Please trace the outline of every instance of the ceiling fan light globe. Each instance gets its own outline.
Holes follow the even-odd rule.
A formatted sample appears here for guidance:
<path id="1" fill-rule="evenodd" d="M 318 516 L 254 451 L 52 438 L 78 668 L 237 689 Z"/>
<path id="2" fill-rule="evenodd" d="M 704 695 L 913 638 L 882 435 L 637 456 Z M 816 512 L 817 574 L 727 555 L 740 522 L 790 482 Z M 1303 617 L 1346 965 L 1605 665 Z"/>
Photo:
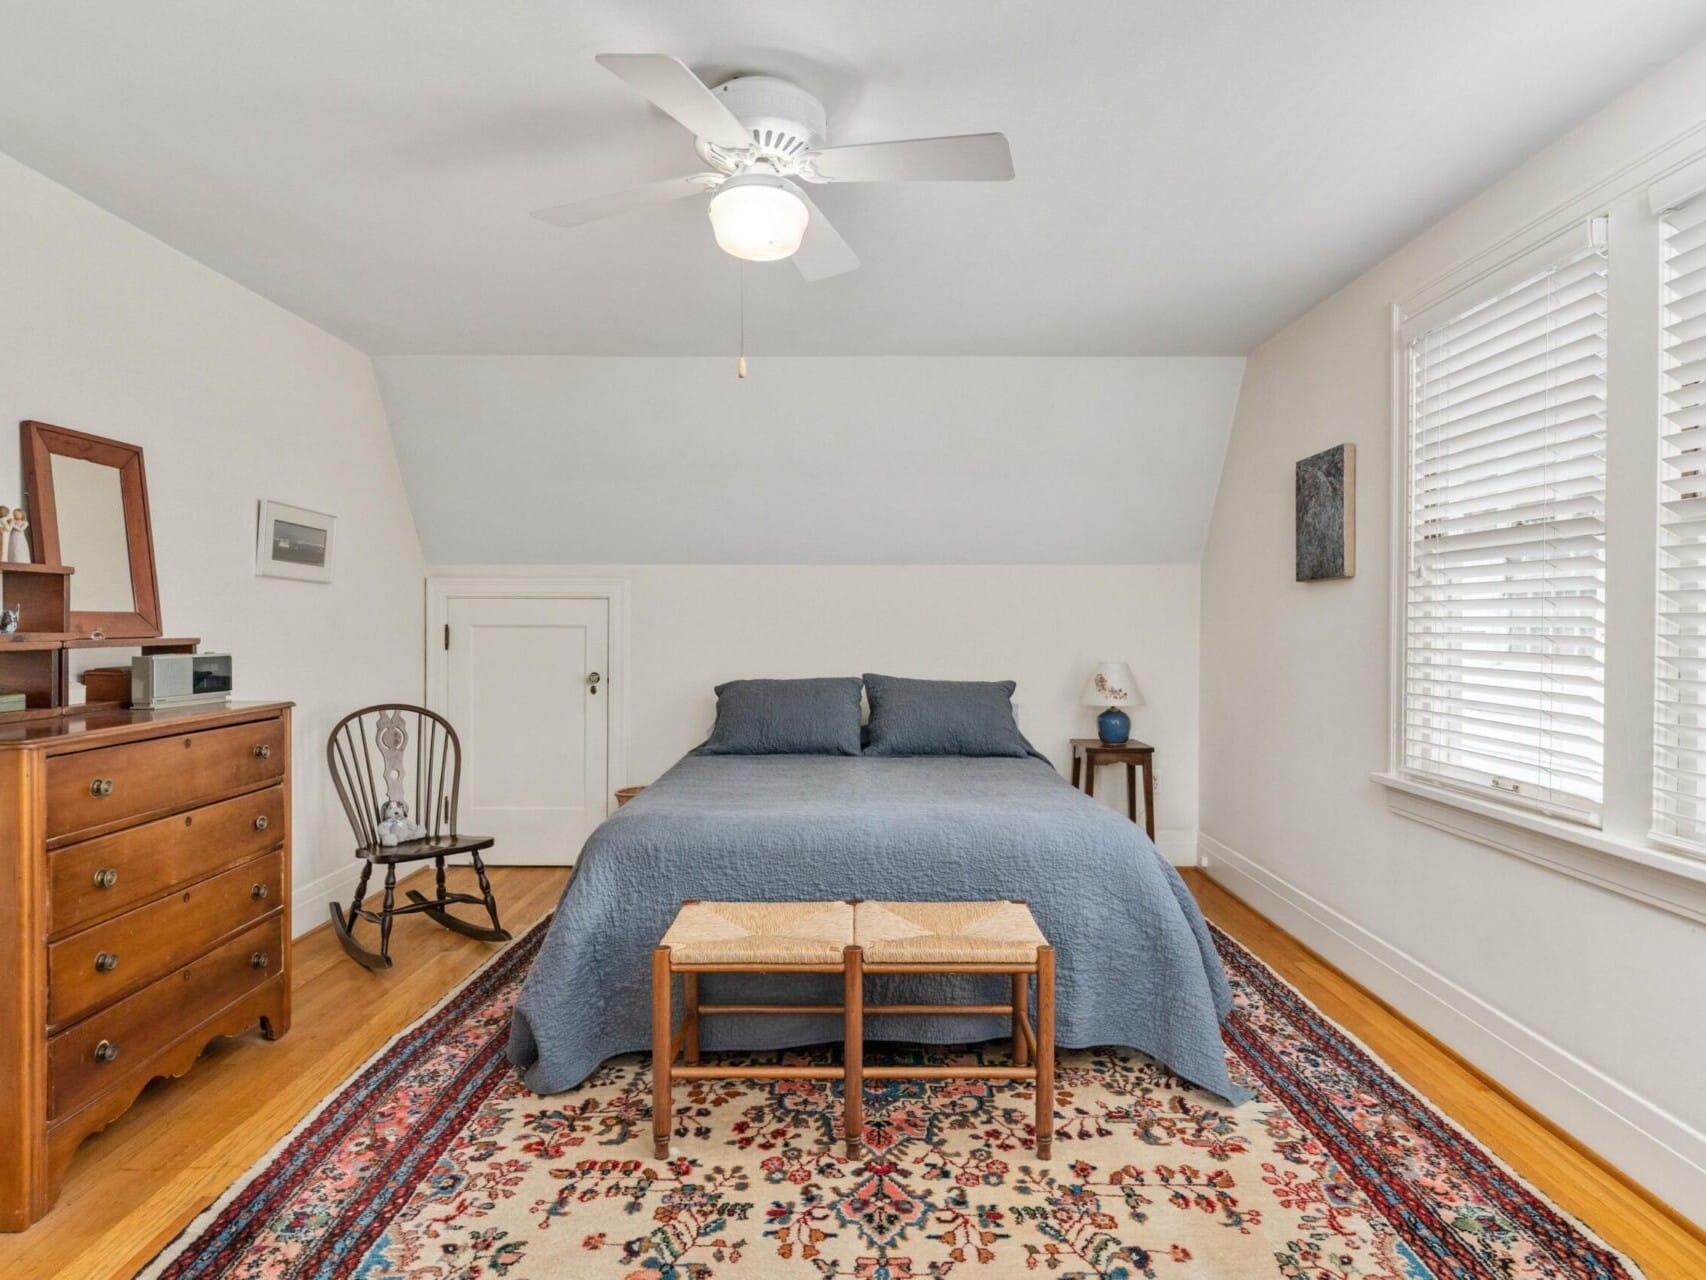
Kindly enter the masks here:
<path id="1" fill-rule="evenodd" d="M 717 245 L 730 255 L 749 261 L 778 261 L 792 256 L 800 247 L 810 216 L 807 204 L 786 180 L 765 175 L 743 175 L 729 180 L 713 196 L 708 211 Z"/>

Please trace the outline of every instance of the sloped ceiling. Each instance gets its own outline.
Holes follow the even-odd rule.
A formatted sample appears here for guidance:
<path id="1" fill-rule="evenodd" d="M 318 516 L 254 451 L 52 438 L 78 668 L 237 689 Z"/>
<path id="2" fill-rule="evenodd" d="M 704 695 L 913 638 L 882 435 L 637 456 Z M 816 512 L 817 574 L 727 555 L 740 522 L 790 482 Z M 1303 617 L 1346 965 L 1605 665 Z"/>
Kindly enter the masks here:
<path id="1" fill-rule="evenodd" d="M 1194 562 L 1199 559 L 1242 373 L 1243 358 L 754 358 L 748 379 L 736 379 L 733 358 L 387 357 L 376 364 L 426 555 L 433 563 L 1083 563 Z"/>
<path id="2" fill-rule="evenodd" d="M 502 0 L 289 0 L 9 0 L 0 7 L 0 149 L 371 353 L 718 354 L 733 345 L 737 266 L 714 248 L 702 206 L 684 204 L 570 232 L 531 221 L 528 210 L 700 168 L 687 135 L 592 61 L 598 51 L 673 52 L 714 81 L 742 71 L 791 76 L 826 102 L 833 142 L 1000 129 L 1011 136 L 1016 182 L 826 188 L 818 202 L 864 259 L 860 271 L 808 287 L 787 263 L 749 269 L 749 338 L 765 354 L 1239 354 L 1706 32 L 1701 0 L 787 0 Z"/>

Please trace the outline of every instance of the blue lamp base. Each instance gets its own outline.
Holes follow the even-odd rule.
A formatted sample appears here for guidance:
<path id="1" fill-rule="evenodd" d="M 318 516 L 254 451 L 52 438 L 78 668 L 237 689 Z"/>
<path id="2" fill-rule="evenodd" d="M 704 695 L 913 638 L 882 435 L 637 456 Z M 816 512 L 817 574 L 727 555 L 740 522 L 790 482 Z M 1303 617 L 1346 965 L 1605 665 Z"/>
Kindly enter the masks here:
<path id="1" fill-rule="evenodd" d="M 1107 745 L 1122 745 L 1130 739 L 1130 717 L 1117 707 L 1110 707 L 1099 715 L 1097 723 L 1100 740 Z"/>

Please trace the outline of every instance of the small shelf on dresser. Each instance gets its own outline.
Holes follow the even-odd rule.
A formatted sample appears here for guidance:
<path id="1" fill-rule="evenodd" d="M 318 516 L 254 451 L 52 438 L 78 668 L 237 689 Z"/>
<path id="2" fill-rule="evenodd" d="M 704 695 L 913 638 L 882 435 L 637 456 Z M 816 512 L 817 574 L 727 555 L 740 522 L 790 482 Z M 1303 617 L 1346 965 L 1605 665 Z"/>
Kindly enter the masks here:
<path id="1" fill-rule="evenodd" d="M 12 633 L 0 633 L 0 652 L 34 652 L 63 649 L 79 638 L 73 633 L 19 631 Z"/>
<path id="2" fill-rule="evenodd" d="M 0 690 L 24 692 L 27 706 L 22 711 L 0 711 L 0 724 L 16 721 L 82 712 L 88 704 L 69 704 L 70 667 L 67 653 L 73 650 L 125 648 L 148 653 L 196 653 L 200 642 L 196 637 L 93 637 L 65 631 L 0 633 Z"/>
<path id="3" fill-rule="evenodd" d="M 70 634 L 69 609 L 69 583 L 74 570 L 68 566 L 0 562 L 0 604 L 20 609 L 19 632 Z"/>
<path id="4" fill-rule="evenodd" d="M 25 710 L 0 713 L 0 717 L 37 716 L 53 712 L 66 701 L 66 642 L 77 637 L 70 629 L 69 592 L 73 569 L 68 566 L 21 563 L 0 563 L 0 605 L 18 610 L 17 631 L 0 634 L 0 690 L 24 694 Z"/>
<path id="5" fill-rule="evenodd" d="M 63 648 L 70 649 L 112 648 L 136 648 L 146 652 L 177 652 L 194 653 L 200 643 L 200 639 L 195 637 L 120 637 L 75 635 L 65 640 Z"/>

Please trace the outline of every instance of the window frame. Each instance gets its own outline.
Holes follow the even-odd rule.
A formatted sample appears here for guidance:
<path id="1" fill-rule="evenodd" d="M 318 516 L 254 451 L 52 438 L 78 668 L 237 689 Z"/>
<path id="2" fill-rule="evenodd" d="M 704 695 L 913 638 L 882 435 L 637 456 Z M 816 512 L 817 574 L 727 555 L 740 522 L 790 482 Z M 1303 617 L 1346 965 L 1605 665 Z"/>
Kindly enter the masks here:
<path id="1" fill-rule="evenodd" d="M 1659 756 L 1666 746 L 1659 741 L 1662 720 L 1660 666 L 1664 659 L 1665 633 L 1658 617 L 1664 605 L 1660 563 L 1665 551 L 1664 511 L 1666 472 L 1661 436 L 1667 431 L 1666 402 L 1669 392 L 1666 362 L 1667 312 L 1665 259 L 1666 221 L 1669 215 L 1691 205 L 1706 203 L 1706 155 L 1674 170 L 1648 187 L 1646 206 L 1653 219 L 1658 268 L 1653 304 L 1657 328 L 1654 352 L 1655 411 L 1651 420 L 1656 443 L 1652 482 L 1655 495 L 1651 555 L 1654 565 L 1653 609 L 1654 613 L 1653 648 L 1654 663 L 1649 731 L 1654 755 L 1649 782 L 1647 844 L 1706 866 L 1706 837 L 1695 839 L 1661 830 L 1660 789 L 1662 779 Z"/>
<path id="2" fill-rule="evenodd" d="M 1450 265 L 1413 281 L 1385 305 L 1388 349 L 1387 458 L 1387 713 L 1385 759 L 1367 775 L 1393 815 L 1685 919 L 1706 924 L 1706 860 L 1651 834 L 1656 649 L 1658 444 L 1661 378 L 1661 231 L 1656 211 L 1693 193 L 1706 193 L 1706 151 L 1698 127 L 1691 125 L 1638 158 L 1607 154 L 1605 167 L 1573 189 L 1554 189 L 1553 202 L 1510 220 L 1510 205 L 1473 202 L 1426 234 L 1458 243 L 1460 256 Z M 1403 344 L 1399 341 L 1403 322 L 1480 281 L 1562 232 L 1596 215 L 1609 215 L 1609 239 L 1618 262 L 1609 302 L 1613 319 L 1608 346 L 1608 564 L 1615 562 L 1607 604 L 1607 723 L 1604 824 L 1599 832 L 1501 802 L 1439 787 L 1398 773 L 1404 571 L 1407 540 Z M 1636 710 L 1634 715 L 1610 715 L 1613 707 Z M 1364 493 L 1379 493 L 1378 482 L 1361 486 Z"/>
<path id="3" fill-rule="evenodd" d="M 1598 211 L 1524 247 L 1486 271 L 1434 295 L 1427 304 L 1407 310 L 1395 303 L 1391 310 L 1392 513 L 1390 686 L 1388 775 L 1448 795 L 1459 795 L 1478 805 L 1490 804 L 1592 832 L 1602 828 L 1607 744 L 1602 730 L 1600 770 L 1602 798 L 1598 806 L 1577 808 L 1539 796 L 1514 794 L 1494 785 L 1409 767 L 1406 763 L 1407 694 L 1409 670 L 1409 583 L 1412 525 L 1411 349 L 1413 342 L 1549 270 L 1596 251 L 1606 254 L 1608 375 L 1605 405 L 1606 434 L 1610 432 L 1609 358 L 1612 324 L 1609 217 Z M 1609 584 L 1610 549 L 1601 560 Z M 1609 654 L 1601 666 L 1602 682 L 1608 674 Z M 1610 457 L 1604 478 L 1609 489 Z M 1607 589 L 1605 609 L 1609 615 L 1610 595 Z M 1609 648 L 1609 617 L 1605 645 Z"/>

